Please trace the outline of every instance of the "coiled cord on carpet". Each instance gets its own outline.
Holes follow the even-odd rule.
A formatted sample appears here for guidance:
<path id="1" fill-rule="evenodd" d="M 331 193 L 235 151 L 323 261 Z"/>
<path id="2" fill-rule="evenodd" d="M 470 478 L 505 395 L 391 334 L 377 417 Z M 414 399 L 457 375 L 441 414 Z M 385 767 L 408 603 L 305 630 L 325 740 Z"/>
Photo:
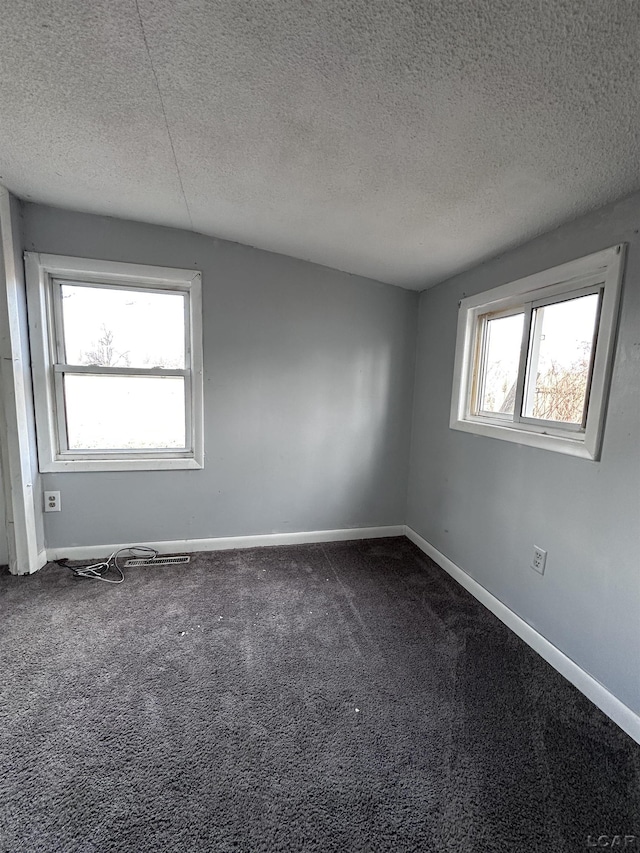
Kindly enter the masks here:
<path id="1" fill-rule="evenodd" d="M 158 550 L 145 546 L 131 546 L 116 550 L 103 561 L 85 566 L 71 566 L 66 559 L 55 561 L 61 566 L 69 569 L 75 578 L 81 578 L 97 580 L 113 584 L 120 584 L 126 579 L 122 567 L 118 564 L 118 559 L 123 553 L 127 553 L 131 556 L 154 558 L 158 556 Z M 117 579 L 104 576 L 113 569 L 120 575 Z"/>

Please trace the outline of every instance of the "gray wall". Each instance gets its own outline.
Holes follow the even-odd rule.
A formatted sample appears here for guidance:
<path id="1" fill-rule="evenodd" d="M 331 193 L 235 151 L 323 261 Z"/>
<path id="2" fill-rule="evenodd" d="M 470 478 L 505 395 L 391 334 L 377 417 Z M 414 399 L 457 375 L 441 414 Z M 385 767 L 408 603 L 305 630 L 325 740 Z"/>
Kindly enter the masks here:
<path id="1" fill-rule="evenodd" d="M 421 295 L 407 523 L 632 708 L 640 713 L 640 344 L 640 196 L 636 195 L 577 221 L 426 292 Z M 597 463 L 451 430 L 448 426 L 458 303 L 462 298 L 623 241 L 629 244 L 614 372 L 601 461 Z M 529 568 L 534 544 L 548 550 L 547 569 L 543 577 Z"/>
<path id="2" fill-rule="evenodd" d="M 418 294 L 294 259 L 182 231 L 25 204 L 22 212 L 25 250 L 197 269 L 203 271 L 203 306 L 205 377 L 205 467 L 203 471 L 43 474 L 43 489 L 61 489 L 62 513 L 44 516 L 47 547 L 211 537 L 396 524 L 404 523 Z"/>

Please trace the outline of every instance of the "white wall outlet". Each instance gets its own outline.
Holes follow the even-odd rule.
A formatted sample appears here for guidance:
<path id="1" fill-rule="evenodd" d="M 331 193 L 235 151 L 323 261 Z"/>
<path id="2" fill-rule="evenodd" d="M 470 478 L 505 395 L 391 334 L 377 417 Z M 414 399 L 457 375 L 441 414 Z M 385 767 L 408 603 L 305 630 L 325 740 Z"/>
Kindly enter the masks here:
<path id="1" fill-rule="evenodd" d="M 60 495 L 60 491 L 44 491 L 44 512 L 57 512 L 61 511 Z"/>
<path id="2" fill-rule="evenodd" d="M 545 570 L 546 562 L 547 552 L 537 546 L 534 546 L 534 552 L 531 564 L 531 568 L 543 575 Z"/>

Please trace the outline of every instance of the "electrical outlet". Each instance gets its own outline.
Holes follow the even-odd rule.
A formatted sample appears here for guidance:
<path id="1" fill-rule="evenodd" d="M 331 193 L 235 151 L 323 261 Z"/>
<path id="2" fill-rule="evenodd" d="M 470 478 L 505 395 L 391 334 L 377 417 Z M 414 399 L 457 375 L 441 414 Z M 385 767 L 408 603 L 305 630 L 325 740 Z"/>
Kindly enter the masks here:
<path id="1" fill-rule="evenodd" d="M 44 512 L 57 512 L 61 511 L 60 495 L 60 491 L 44 491 Z"/>
<path id="2" fill-rule="evenodd" d="M 547 552 L 537 546 L 534 546 L 534 552 L 532 560 L 531 567 L 542 575 L 544 574 L 546 563 Z"/>

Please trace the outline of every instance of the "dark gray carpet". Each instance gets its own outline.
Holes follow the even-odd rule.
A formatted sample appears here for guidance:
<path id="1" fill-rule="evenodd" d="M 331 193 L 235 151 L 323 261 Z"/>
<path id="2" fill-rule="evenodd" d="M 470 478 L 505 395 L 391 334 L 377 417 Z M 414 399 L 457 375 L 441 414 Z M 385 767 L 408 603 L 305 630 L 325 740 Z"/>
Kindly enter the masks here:
<path id="1" fill-rule="evenodd" d="M 67 569 L 51 565 L 31 578 L 0 577 L 2 653 L 0 851 L 46 851 L 166 853 L 294 851 L 515 851 L 583 851 L 603 837 L 635 835 L 640 849 L 640 748 L 405 538 L 201 554 L 188 566 L 129 570 L 122 586 L 73 579 Z"/>

